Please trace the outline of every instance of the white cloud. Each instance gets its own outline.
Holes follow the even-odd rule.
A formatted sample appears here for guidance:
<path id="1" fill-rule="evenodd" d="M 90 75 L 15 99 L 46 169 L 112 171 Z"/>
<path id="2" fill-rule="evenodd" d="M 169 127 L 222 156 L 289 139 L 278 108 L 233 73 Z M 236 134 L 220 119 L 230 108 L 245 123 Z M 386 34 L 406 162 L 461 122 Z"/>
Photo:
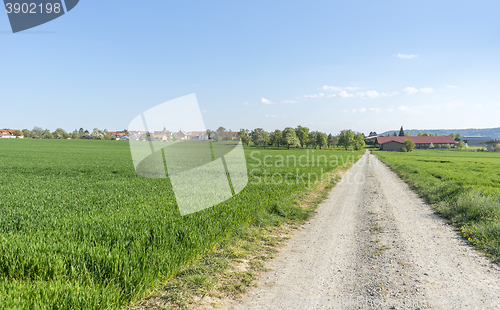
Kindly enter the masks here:
<path id="1" fill-rule="evenodd" d="M 339 111 L 342 112 L 348 113 L 349 111 L 345 109 Z"/>
<path id="2" fill-rule="evenodd" d="M 349 94 L 345 91 L 341 91 L 338 95 L 343 98 L 353 97 L 354 96 L 353 94 Z"/>
<path id="3" fill-rule="evenodd" d="M 333 86 L 329 86 L 325 85 L 322 88 L 323 90 L 328 91 L 341 91 L 342 89 L 343 88 Z"/>
<path id="4" fill-rule="evenodd" d="M 420 91 L 424 93 L 427 93 L 428 94 L 433 92 L 433 89 L 429 87 L 424 87 L 426 88 L 421 88 Z"/>
<path id="5" fill-rule="evenodd" d="M 357 109 L 352 109 L 352 112 L 355 113 L 357 112 Z"/>
<path id="6" fill-rule="evenodd" d="M 345 87 L 346 90 L 356 90 L 360 89 L 360 87 Z"/>
<path id="7" fill-rule="evenodd" d="M 328 98 L 335 97 L 338 95 L 334 94 L 330 94 L 326 96 Z"/>
<path id="8" fill-rule="evenodd" d="M 478 108 L 482 108 L 484 106 L 481 104 L 474 104 L 474 107 Z"/>
<path id="9" fill-rule="evenodd" d="M 405 59 L 410 59 L 418 57 L 418 55 L 406 54 L 404 54 L 398 53 L 397 57 Z"/>
<path id="10" fill-rule="evenodd" d="M 298 101 L 294 100 L 283 100 L 285 101 L 281 101 L 281 103 L 298 103 Z"/>
<path id="11" fill-rule="evenodd" d="M 274 115 L 270 115 L 266 114 L 266 117 L 276 118 L 278 116 Z"/>
<path id="12" fill-rule="evenodd" d="M 275 103 L 269 100 L 270 99 L 263 98 L 259 101 L 264 104 L 269 104 L 267 105 L 271 104 L 273 104 Z"/>
<path id="13" fill-rule="evenodd" d="M 447 88 L 456 89 L 457 87 L 458 86 L 452 85 L 446 85 Z"/>
<path id="14" fill-rule="evenodd" d="M 253 105 L 251 103 L 247 102 L 245 102 L 244 105 L 248 106 Z"/>
<path id="15" fill-rule="evenodd" d="M 498 103 L 493 103 L 492 105 L 495 107 L 500 107 L 500 102 Z"/>
<path id="16" fill-rule="evenodd" d="M 394 92 L 390 93 L 381 93 L 380 95 L 383 97 L 392 97 L 392 96 L 397 94 L 397 92 Z"/>
<path id="17" fill-rule="evenodd" d="M 359 112 L 364 113 L 368 110 L 365 108 L 361 108 L 359 111 Z"/>
<path id="18" fill-rule="evenodd" d="M 360 92 L 355 95 L 362 98 L 366 97 L 371 98 L 375 98 L 380 97 L 380 94 L 376 91 L 372 90 L 374 91 Z"/>
<path id="19" fill-rule="evenodd" d="M 402 91 L 408 94 L 414 94 L 418 92 L 418 89 L 417 89 L 413 87 L 407 87 L 402 90 Z"/>
<path id="20" fill-rule="evenodd" d="M 303 96 L 306 98 L 315 98 L 324 97 L 324 93 L 318 93 L 320 94 L 308 95 Z"/>
<path id="21" fill-rule="evenodd" d="M 386 111 L 391 112 L 395 111 L 394 110 L 393 108 L 390 108 Z"/>
<path id="22" fill-rule="evenodd" d="M 402 105 L 403 106 L 399 106 L 398 109 L 398 110 L 403 111 L 408 111 L 409 109 L 409 107 Z"/>
<path id="23" fill-rule="evenodd" d="M 369 108 L 369 111 L 372 112 L 378 113 L 382 111 L 380 108 Z"/>

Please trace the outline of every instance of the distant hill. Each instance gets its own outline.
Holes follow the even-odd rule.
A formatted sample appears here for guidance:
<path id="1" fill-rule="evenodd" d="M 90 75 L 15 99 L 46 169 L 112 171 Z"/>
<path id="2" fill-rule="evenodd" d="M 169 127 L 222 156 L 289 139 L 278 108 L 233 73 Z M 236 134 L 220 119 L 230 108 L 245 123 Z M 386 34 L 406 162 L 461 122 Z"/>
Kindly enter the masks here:
<path id="1" fill-rule="evenodd" d="M 415 137 L 419 132 L 426 133 L 424 132 L 435 134 L 443 135 L 447 135 L 451 133 L 460 133 L 461 137 L 468 136 L 487 136 L 491 137 L 495 139 L 500 139 L 500 127 L 496 128 L 491 128 L 479 129 L 475 128 L 465 129 L 415 129 L 406 130 L 405 128 L 405 133 L 408 132 Z M 399 134 L 399 129 L 396 130 L 387 131 L 378 135 L 385 135 L 394 133 Z"/>

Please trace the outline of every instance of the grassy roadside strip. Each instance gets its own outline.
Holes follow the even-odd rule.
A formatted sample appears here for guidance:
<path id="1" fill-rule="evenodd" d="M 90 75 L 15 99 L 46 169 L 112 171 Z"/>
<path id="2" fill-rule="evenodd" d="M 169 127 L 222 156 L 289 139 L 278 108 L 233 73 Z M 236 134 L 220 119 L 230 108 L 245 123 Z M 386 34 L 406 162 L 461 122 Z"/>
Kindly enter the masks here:
<path id="1" fill-rule="evenodd" d="M 145 299 L 127 308 L 131 309 L 212 309 L 222 305 L 224 301 L 238 299 L 251 287 L 258 278 L 260 273 L 267 270 L 265 266 L 266 261 L 274 258 L 278 250 L 305 221 L 313 216 L 318 205 L 328 197 L 329 192 L 353 163 L 337 168 L 330 172 L 331 182 L 323 181 L 297 195 L 293 205 L 274 203 L 253 223 L 235 231 L 214 248 L 176 274 L 172 279 Z"/>
<path id="2" fill-rule="evenodd" d="M 483 252 L 496 263 L 500 265 L 500 197 L 482 194 L 473 184 L 463 184 L 457 178 L 443 179 L 437 178 L 423 168 L 422 164 L 408 157 L 400 158 L 406 154 L 391 154 L 387 152 L 375 151 L 375 155 L 433 207 L 436 213 L 448 220 L 451 224 L 455 226 L 460 235 L 479 250 Z M 458 175 L 469 173 L 465 167 Z"/>

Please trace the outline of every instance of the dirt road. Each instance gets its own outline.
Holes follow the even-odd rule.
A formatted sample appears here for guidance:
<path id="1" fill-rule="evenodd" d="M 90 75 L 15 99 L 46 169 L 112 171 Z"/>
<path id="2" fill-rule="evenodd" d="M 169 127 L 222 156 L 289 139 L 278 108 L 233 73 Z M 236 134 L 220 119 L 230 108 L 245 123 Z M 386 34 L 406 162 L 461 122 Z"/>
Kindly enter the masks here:
<path id="1" fill-rule="evenodd" d="M 500 309 L 500 269 L 476 252 L 443 220 L 439 217 L 393 173 L 373 155 L 365 154 L 361 160 L 343 176 L 343 181 L 334 188 L 325 202 L 319 206 L 316 215 L 298 231 L 269 266 L 271 271 L 264 273 L 254 289 L 242 300 L 226 305 L 226 309 L 446 309 Z"/>

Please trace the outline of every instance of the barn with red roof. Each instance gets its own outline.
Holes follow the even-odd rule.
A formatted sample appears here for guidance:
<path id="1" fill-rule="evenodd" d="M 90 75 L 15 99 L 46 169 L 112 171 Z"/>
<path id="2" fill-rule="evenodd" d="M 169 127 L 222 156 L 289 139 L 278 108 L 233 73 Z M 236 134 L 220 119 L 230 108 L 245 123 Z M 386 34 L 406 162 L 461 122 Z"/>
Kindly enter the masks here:
<path id="1" fill-rule="evenodd" d="M 400 151 L 404 146 L 404 141 L 408 139 L 414 141 L 416 149 L 427 149 L 433 144 L 435 148 L 446 148 L 446 144 L 450 144 L 453 148 L 457 142 L 450 136 L 390 136 L 388 137 L 384 136 L 380 136 L 375 139 L 375 146 L 380 148 L 380 150 L 387 151 Z"/>

